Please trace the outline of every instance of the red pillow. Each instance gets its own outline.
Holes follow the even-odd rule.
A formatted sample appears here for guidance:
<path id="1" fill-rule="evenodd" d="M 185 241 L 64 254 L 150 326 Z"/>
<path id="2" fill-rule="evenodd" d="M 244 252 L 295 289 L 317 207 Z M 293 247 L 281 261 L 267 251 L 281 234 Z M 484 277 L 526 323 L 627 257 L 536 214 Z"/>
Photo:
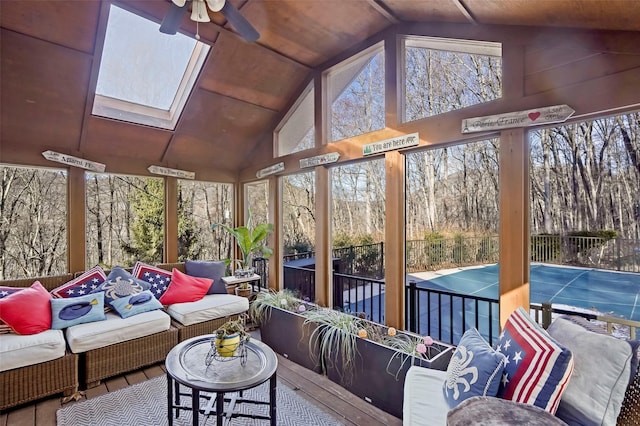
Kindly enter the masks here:
<path id="1" fill-rule="evenodd" d="M 36 334 L 47 330 L 51 328 L 52 316 L 50 300 L 51 296 L 39 281 L 35 281 L 31 287 L 22 290 L 0 299 L 0 319 L 10 326 L 16 333 L 21 335 Z"/>
<path id="2" fill-rule="evenodd" d="M 203 298 L 214 281 L 206 278 L 200 278 L 189 276 L 174 268 L 172 272 L 172 279 L 167 289 L 159 300 L 164 305 L 168 305 L 176 303 L 191 302 L 197 301 Z"/>

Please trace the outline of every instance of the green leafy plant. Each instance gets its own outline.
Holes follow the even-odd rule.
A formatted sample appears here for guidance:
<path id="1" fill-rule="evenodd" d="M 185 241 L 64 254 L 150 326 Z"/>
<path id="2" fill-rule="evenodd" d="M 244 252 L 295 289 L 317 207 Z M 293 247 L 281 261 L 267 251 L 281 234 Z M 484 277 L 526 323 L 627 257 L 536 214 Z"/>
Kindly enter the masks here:
<path id="1" fill-rule="evenodd" d="M 270 248 L 266 246 L 266 240 L 271 232 L 273 232 L 273 225 L 269 223 L 264 223 L 253 225 L 251 214 L 249 215 L 246 226 L 240 226 L 235 228 L 231 228 L 223 224 L 211 224 L 212 229 L 221 228 L 234 237 L 242 255 L 242 259 L 236 259 L 238 268 L 247 269 L 251 266 L 251 260 L 253 255 L 258 254 L 262 257 L 269 258 L 273 252 Z"/>

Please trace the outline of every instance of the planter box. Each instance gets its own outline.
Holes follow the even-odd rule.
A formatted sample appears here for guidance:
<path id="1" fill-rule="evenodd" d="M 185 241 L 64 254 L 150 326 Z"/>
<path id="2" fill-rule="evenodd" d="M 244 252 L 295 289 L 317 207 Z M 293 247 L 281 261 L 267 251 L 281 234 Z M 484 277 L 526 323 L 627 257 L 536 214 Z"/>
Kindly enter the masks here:
<path id="1" fill-rule="evenodd" d="M 310 346 L 310 337 L 317 326 L 314 324 L 304 324 L 305 318 L 301 315 L 274 307 L 271 310 L 270 316 L 260 325 L 261 341 L 286 358 L 296 363 L 317 373 L 322 374 L 321 370 L 318 344 L 317 340 Z M 319 361 L 314 363 L 314 359 Z"/>
<path id="2" fill-rule="evenodd" d="M 405 376 L 412 363 L 425 367 L 445 371 L 454 350 L 454 346 L 435 342 L 431 348 L 431 353 L 441 350 L 429 360 L 410 357 L 391 348 L 366 339 L 357 338 L 356 348 L 358 352 L 353 363 L 353 369 L 345 371 L 342 365 L 340 349 L 336 347 L 332 352 L 332 359 L 327 364 L 327 377 L 331 380 L 380 409 L 398 418 L 402 418 L 402 414 Z"/>

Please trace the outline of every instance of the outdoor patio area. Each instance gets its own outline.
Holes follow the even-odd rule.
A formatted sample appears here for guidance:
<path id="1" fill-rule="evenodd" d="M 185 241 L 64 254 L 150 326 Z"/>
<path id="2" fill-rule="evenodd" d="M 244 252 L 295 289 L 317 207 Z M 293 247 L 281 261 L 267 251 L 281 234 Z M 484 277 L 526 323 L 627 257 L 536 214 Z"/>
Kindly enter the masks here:
<path id="1" fill-rule="evenodd" d="M 401 420 L 371 405 L 347 391 L 324 376 L 315 373 L 290 361 L 278 354 L 278 363 L 277 376 L 279 381 L 290 388 L 307 401 L 336 419 L 336 424 L 343 424 L 347 426 L 401 426 Z M 0 426 L 56 426 L 56 412 L 59 408 L 64 407 L 120 390 L 125 388 L 166 374 L 163 362 L 134 372 L 109 379 L 97 387 L 86 390 L 82 399 L 78 402 L 72 401 L 63 405 L 59 396 L 41 400 L 35 403 L 14 408 L 0 414 Z M 252 332 L 253 338 L 259 338 L 259 330 Z M 208 420 L 206 424 L 215 424 L 215 417 Z M 158 426 L 156 425 L 136 425 L 140 426 Z M 267 424 L 264 422 L 259 422 L 255 424 Z"/>

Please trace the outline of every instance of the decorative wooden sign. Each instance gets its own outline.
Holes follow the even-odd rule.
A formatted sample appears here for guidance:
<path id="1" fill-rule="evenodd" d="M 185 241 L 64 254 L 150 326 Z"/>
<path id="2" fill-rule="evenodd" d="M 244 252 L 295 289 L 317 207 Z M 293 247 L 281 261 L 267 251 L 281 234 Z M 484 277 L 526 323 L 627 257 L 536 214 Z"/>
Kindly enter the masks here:
<path id="1" fill-rule="evenodd" d="M 545 107 L 532 110 L 515 112 L 489 116 L 469 118 L 462 121 L 462 133 L 468 133 L 518 127 L 525 127 L 542 124 L 555 123 L 564 122 L 576 112 L 567 105 L 557 105 L 555 106 Z"/>
<path id="2" fill-rule="evenodd" d="M 106 168 L 105 164 L 100 163 L 64 154 L 48 150 L 49 151 L 42 152 L 43 157 L 48 160 L 81 168 L 97 172 L 104 172 Z"/>
<path id="3" fill-rule="evenodd" d="M 417 146 L 419 143 L 419 136 L 417 132 L 399 137 L 389 139 L 369 144 L 363 146 L 363 155 L 369 155 L 387 151 L 400 149 L 413 146 Z"/>
<path id="4" fill-rule="evenodd" d="M 281 162 L 262 169 L 257 172 L 256 175 L 257 178 L 262 178 L 279 172 L 284 171 L 285 167 L 284 162 Z"/>
<path id="5" fill-rule="evenodd" d="M 195 179 L 195 172 L 186 171 L 177 169 L 167 168 L 165 167 L 152 165 L 147 168 L 150 173 L 161 175 L 179 178 L 188 179 Z"/>
<path id="6" fill-rule="evenodd" d="M 336 152 L 331 152 L 333 153 L 329 153 L 312 157 L 300 159 L 300 168 L 304 168 L 313 167 L 326 164 L 337 162 L 340 156 L 340 154 Z"/>

